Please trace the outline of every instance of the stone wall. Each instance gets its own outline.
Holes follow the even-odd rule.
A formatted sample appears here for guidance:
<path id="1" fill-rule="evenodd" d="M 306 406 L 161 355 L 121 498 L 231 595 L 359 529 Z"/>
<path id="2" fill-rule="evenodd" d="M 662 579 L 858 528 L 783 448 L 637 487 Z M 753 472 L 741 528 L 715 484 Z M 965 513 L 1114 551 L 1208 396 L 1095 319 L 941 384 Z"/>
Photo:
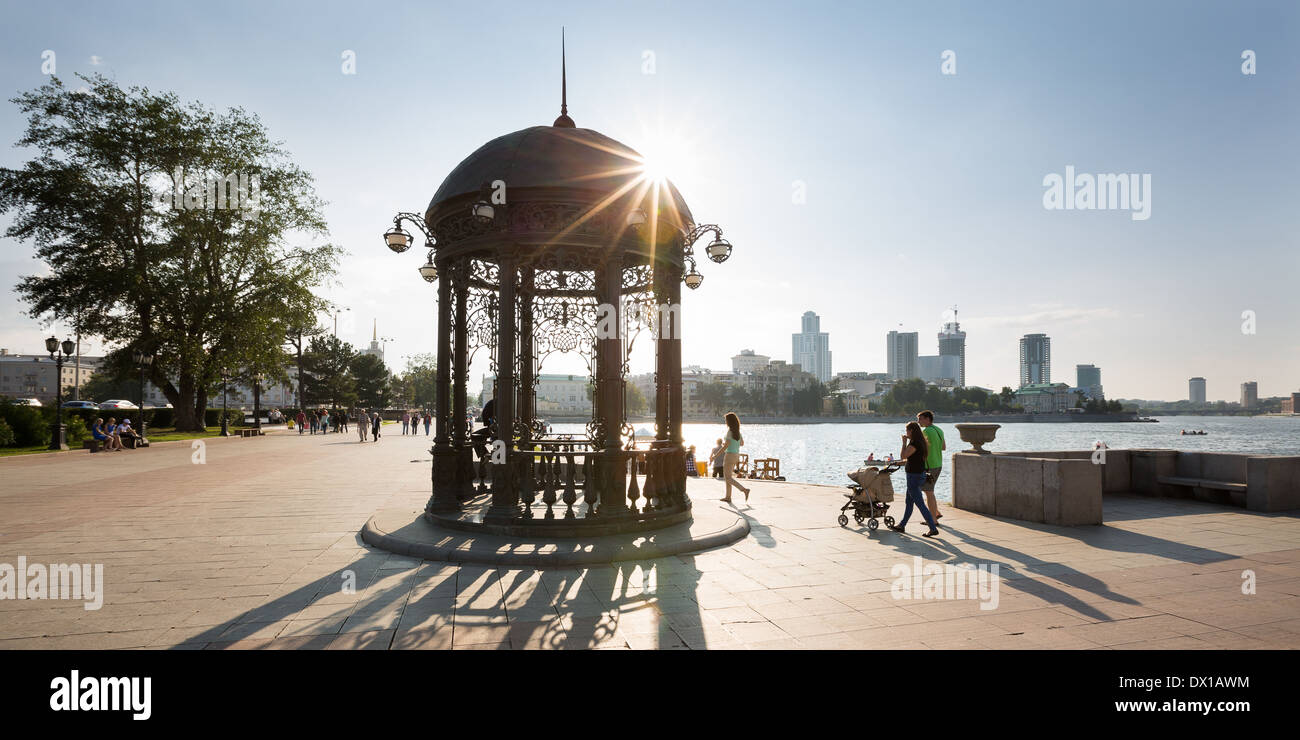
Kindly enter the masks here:
<path id="1" fill-rule="evenodd" d="M 1101 466 L 1093 464 L 1088 453 L 1018 453 L 984 454 L 961 452 L 953 455 L 953 505 L 965 510 L 1034 522 L 1062 525 L 1100 524 L 1102 520 L 1102 498 L 1105 481 Z"/>
<path id="2" fill-rule="evenodd" d="M 953 454 L 953 505 L 966 510 L 1029 521 L 1060 524 L 1101 523 L 1101 495 L 1107 493 L 1134 493 L 1153 497 L 1188 498 L 1270 512 L 1300 509 L 1300 456 L 1255 456 L 1238 453 L 1184 452 L 1160 449 L 1107 450 L 1103 464 L 1094 464 L 1092 451 L 999 452 L 982 455 L 967 451 Z M 1169 482 L 1182 479 L 1237 484 L 1227 491 L 1210 485 L 1195 486 Z"/>

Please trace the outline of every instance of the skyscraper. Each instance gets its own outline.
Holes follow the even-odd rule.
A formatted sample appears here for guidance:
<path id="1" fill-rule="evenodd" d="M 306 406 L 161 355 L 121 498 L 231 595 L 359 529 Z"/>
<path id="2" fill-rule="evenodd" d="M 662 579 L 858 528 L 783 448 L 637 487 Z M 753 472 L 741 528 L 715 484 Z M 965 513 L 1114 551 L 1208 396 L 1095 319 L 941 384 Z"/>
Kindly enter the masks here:
<path id="1" fill-rule="evenodd" d="M 1240 405 L 1246 409 L 1254 408 L 1258 403 L 1258 389 L 1256 381 L 1248 381 L 1241 384 L 1241 396 Z"/>
<path id="2" fill-rule="evenodd" d="M 957 318 L 956 308 L 953 307 L 952 322 L 946 322 L 938 335 L 939 356 L 958 356 L 958 372 L 955 380 L 958 387 L 966 386 L 965 365 L 965 345 L 966 333 L 961 330 Z"/>
<path id="3" fill-rule="evenodd" d="M 1103 397 L 1100 368 L 1092 364 L 1077 364 L 1076 369 L 1076 387 L 1083 389 L 1090 399 L 1097 400 Z"/>
<path id="4" fill-rule="evenodd" d="M 1020 386 L 1047 383 L 1051 383 L 1050 356 L 1050 339 L 1046 334 L 1026 334 L 1020 341 Z"/>
<path id="5" fill-rule="evenodd" d="M 890 380 L 903 380 L 918 377 L 918 332 L 903 333 L 891 330 L 887 336 L 887 372 Z"/>
<path id="6" fill-rule="evenodd" d="M 1192 403 L 1199 404 L 1206 404 L 1206 381 L 1204 377 L 1194 377 L 1189 379 L 1189 399 Z"/>
<path id="7" fill-rule="evenodd" d="M 820 331 L 820 319 L 816 313 L 808 311 L 802 315 L 801 332 L 792 335 L 792 363 L 800 365 L 803 370 L 811 374 L 824 384 L 831 380 L 831 352 L 829 348 L 829 334 Z"/>

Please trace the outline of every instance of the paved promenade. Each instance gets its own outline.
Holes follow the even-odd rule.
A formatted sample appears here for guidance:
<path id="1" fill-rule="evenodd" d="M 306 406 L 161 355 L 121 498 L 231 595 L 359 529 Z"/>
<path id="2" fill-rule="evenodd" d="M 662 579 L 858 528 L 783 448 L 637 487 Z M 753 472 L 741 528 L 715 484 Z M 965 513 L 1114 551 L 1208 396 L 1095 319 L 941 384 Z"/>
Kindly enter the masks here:
<path id="1" fill-rule="evenodd" d="M 739 509 L 750 521 L 751 535 L 731 547 L 612 566 L 547 570 L 421 562 L 366 547 L 357 532 L 376 510 L 422 507 L 428 495 L 428 437 L 404 437 L 390 425 L 380 443 L 357 443 L 355 435 L 302 436 L 280 432 L 261 439 L 207 440 L 205 464 L 195 464 L 189 442 L 118 453 L 37 455 L 0 460 L 0 563 L 103 563 L 106 597 L 98 612 L 69 600 L 0 600 L 0 649 L 139 648 L 516 649 L 520 648 L 699 649 L 793 648 L 928 649 L 1046 648 L 1050 649 L 1300 648 L 1300 519 L 1186 502 L 1108 496 L 1103 527 L 1061 528 L 994 519 L 946 508 L 942 537 L 927 541 L 915 519 L 908 535 L 836 525 L 841 489 L 756 481 L 749 506 Z M 983 610 L 979 599 L 895 599 L 893 566 L 912 567 L 917 556 L 926 564 L 999 564 L 997 609 Z M 689 490 L 698 507 L 720 507 L 721 483 L 694 479 Z M 1244 571 L 1253 571 L 1256 594 L 1242 594 Z M 890 513 L 901 518 L 901 496 Z"/>

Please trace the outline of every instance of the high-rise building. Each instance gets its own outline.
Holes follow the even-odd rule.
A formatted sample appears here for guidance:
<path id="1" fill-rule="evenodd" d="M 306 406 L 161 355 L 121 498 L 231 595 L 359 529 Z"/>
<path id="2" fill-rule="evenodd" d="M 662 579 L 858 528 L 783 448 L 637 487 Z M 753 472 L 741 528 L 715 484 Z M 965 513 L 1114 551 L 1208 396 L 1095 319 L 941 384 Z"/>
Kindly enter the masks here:
<path id="1" fill-rule="evenodd" d="M 957 384 L 960 373 L 960 358 L 955 355 L 936 355 L 932 356 L 918 356 L 916 364 L 916 376 L 928 383 L 932 383 L 945 387 L 952 387 Z"/>
<path id="2" fill-rule="evenodd" d="M 1189 401 L 1195 404 L 1206 404 L 1206 380 L 1202 377 L 1194 377 L 1189 379 Z"/>
<path id="3" fill-rule="evenodd" d="M 829 334 L 820 331 L 820 320 L 817 314 L 808 310 L 802 316 L 802 331 L 792 335 L 792 363 L 800 365 L 803 370 L 811 374 L 823 383 L 828 383 L 832 377 L 831 364 L 831 352 L 829 348 Z"/>
<path id="4" fill-rule="evenodd" d="M 1050 339 L 1047 335 L 1039 333 L 1026 335 L 1020 339 L 1020 386 L 1043 384 L 1051 383 Z"/>
<path id="5" fill-rule="evenodd" d="M 966 378 L 965 373 L 965 348 L 966 332 L 962 331 L 958 322 L 956 308 L 954 307 L 951 322 L 946 322 L 938 335 L 939 357 L 954 356 L 959 357 L 957 375 L 955 379 L 957 387 L 964 387 Z"/>
<path id="6" fill-rule="evenodd" d="M 891 330 L 887 336 L 887 370 L 889 379 L 897 381 L 918 377 L 918 332 L 905 333 Z"/>
<path id="7" fill-rule="evenodd" d="M 1104 395 L 1101 380 L 1101 369 L 1092 364 L 1077 364 L 1076 369 L 1076 387 L 1084 391 L 1090 400 L 1100 400 Z"/>
<path id="8" fill-rule="evenodd" d="M 1249 381 L 1241 384 L 1241 396 L 1240 405 L 1246 409 L 1255 408 L 1258 404 L 1258 387 L 1256 381 Z"/>

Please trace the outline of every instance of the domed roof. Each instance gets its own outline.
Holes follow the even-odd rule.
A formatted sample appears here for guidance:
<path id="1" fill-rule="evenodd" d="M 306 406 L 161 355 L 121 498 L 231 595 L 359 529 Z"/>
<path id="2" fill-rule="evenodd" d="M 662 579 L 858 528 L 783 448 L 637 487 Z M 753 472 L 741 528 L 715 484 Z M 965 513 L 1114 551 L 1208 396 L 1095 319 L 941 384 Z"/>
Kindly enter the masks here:
<path id="1" fill-rule="evenodd" d="M 430 217 L 439 205 L 464 196 L 478 197 L 486 186 L 499 179 L 506 184 L 506 203 L 514 202 L 516 193 L 521 200 L 538 200 L 538 193 L 527 189 L 548 188 L 568 191 L 569 195 L 589 191 L 582 199 L 595 207 L 616 193 L 626 193 L 605 207 L 631 209 L 634 198 L 640 195 L 642 208 L 649 214 L 653 197 L 653 183 L 643 181 L 642 157 L 629 147 L 591 129 L 554 125 L 531 127 L 493 139 L 465 158 L 445 179 L 433 197 L 426 212 Z M 665 180 L 659 197 L 661 217 L 676 221 L 681 225 L 693 223 L 693 218 L 683 198 L 673 185 Z"/>

